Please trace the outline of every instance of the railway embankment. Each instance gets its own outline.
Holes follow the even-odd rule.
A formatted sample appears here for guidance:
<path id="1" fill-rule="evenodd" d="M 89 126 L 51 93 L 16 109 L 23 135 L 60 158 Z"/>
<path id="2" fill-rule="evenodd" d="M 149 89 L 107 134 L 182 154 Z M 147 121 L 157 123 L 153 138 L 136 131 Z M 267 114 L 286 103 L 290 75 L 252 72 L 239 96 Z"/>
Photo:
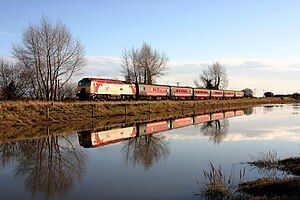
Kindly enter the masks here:
<path id="1" fill-rule="evenodd" d="M 192 101 L 118 101 L 96 102 L 53 102 L 31 101 L 10 101 L 0 102 L 0 127 L 32 125 L 38 125 L 54 123 L 69 123 L 80 122 L 95 119 L 104 118 L 108 118 L 112 120 L 116 117 L 123 116 L 131 116 L 166 115 L 172 115 L 175 113 L 188 113 L 192 112 L 199 113 L 207 111 L 212 111 L 226 109 L 233 109 L 241 107 L 251 107 L 264 104 L 285 103 L 290 103 L 297 102 L 293 99 L 289 98 L 255 98 L 251 99 L 214 100 Z"/>

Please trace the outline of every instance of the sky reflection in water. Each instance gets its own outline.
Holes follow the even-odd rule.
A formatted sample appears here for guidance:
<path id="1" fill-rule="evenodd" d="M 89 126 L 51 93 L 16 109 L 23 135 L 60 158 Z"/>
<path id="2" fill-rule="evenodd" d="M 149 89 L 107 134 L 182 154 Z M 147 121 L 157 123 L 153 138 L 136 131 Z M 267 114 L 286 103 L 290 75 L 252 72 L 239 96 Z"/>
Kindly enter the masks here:
<path id="1" fill-rule="evenodd" d="M 277 150 L 279 157 L 295 156 L 299 154 L 300 134 L 300 108 L 298 103 L 293 105 L 280 105 L 264 106 L 246 110 L 241 113 L 231 112 L 205 116 L 168 120 L 151 124 L 129 125 L 112 130 L 77 132 L 73 134 L 64 136 L 52 136 L 36 139 L 0 144 L 0 193 L 1 199 L 59 199 L 93 199 L 97 198 L 112 199 L 191 199 L 199 198 L 193 195 L 199 189 L 194 179 L 203 180 L 202 170 L 207 168 L 208 160 L 221 165 L 226 172 L 234 164 L 237 169 L 245 167 L 241 162 L 249 160 L 249 154 L 255 155 L 259 152 L 266 152 L 270 150 Z M 252 180 L 263 175 L 258 170 L 248 167 L 245 179 Z M 219 119 L 211 122 L 208 118 Z M 159 130 L 168 130 L 158 134 Z M 228 118 L 223 118 L 225 114 Z"/>

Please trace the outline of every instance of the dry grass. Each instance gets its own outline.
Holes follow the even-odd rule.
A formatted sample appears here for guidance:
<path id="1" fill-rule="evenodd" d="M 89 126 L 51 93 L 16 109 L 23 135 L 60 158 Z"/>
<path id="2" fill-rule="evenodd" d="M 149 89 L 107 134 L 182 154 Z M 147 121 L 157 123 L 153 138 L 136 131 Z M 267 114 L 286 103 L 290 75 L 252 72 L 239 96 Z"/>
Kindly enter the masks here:
<path id="1" fill-rule="evenodd" d="M 258 98 L 256 99 L 245 99 L 223 100 L 186 101 L 127 101 L 89 102 L 88 101 L 82 102 L 52 102 L 30 101 L 10 101 L 0 102 L 0 126 L 27 125 L 32 125 L 41 123 L 75 121 L 86 120 L 94 118 L 118 116 L 127 115 L 131 116 L 136 115 L 145 115 L 161 113 L 197 112 L 202 112 L 208 110 L 216 110 L 220 109 L 253 106 L 261 104 L 278 103 L 288 103 L 294 101 L 291 99 L 286 99 L 282 100 L 279 98 Z"/>
<path id="2" fill-rule="evenodd" d="M 269 151 L 266 153 L 261 152 L 257 155 L 259 156 L 254 156 L 250 155 L 252 161 L 247 163 L 258 168 L 259 169 L 261 169 L 269 171 L 273 170 L 277 171 L 279 170 L 293 175 L 298 176 L 300 175 L 300 157 L 292 157 L 285 159 L 280 160 L 278 157 L 277 152 L 273 150 L 274 151 Z"/>
<path id="3" fill-rule="evenodd" d="M 253 165 L 259 168 L 262 168 L 271 169 L 275 167 L 277 167 L 279 159 L 278 158 L 277 151 L 273 150 L 274 151 L 268 151 L 267 153 L 261 152 L 256 156 L 250 155 L 251 162 L 248 162 L 248 164 Z"/>

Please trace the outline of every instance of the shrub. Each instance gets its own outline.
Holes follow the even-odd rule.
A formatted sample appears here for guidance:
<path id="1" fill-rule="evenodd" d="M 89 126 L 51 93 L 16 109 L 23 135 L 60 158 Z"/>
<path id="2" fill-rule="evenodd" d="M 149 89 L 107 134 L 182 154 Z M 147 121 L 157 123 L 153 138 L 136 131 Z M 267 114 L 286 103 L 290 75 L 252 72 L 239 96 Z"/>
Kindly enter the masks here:
<path id="1" fill-rule="evenodd" d="M 265 92 L 264 95 L 266 97 L 273 97 L 275 95 L 271 92 Z"/>

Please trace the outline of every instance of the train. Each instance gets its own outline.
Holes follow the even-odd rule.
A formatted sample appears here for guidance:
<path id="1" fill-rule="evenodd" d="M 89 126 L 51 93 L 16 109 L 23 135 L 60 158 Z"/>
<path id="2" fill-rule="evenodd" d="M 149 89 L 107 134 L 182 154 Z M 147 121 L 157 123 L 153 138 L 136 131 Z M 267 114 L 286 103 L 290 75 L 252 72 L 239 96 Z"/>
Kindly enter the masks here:
<path id="1" fill-rule="evenodd" d="M 164 120 L 160 121 L 156 121 L 145 123 L 140 123 L 130 124 L 120 127 L 110 129 L 100 130 L 86 130 L 78 132 L 78 136 L 80 146 L 87 148 L 91 148 L 109 145 L 112 144 L 117 143 L 137 137 L 146 135 L 150 135 L 170 130 L 177 129 L 189 126 L 223 119 L 228 118 L 244 115 L 244 110 L 230 110 L 232 111 L 219 112 L 190 116 L 179 118 Z"/>
<path id="2" fill-rule="evenodd" d="M 217 99 L 231 99 L 244 98 L 244 91 L 224 90 L 210 90 L 206 89 L 196 88 L 185 86 L 174 86 L 153 84 L 131 83 L 119 80 L 96 78 L 82 78 L 78 83 L 78 91 L 77 95 L 80 100 L 91 100 L 95 99 L 104 100 L 194 100 Z"/>

